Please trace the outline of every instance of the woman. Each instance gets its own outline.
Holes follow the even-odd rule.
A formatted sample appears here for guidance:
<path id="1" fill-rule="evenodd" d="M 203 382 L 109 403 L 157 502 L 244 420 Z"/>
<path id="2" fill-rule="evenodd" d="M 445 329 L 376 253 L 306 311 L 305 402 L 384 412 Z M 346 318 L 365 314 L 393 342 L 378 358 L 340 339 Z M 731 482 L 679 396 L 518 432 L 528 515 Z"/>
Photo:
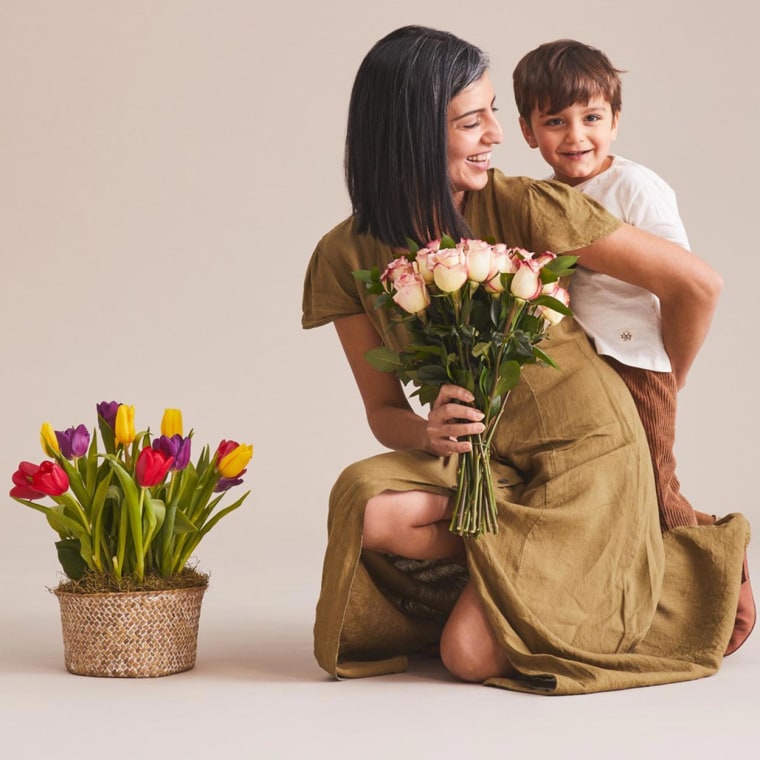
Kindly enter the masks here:
<path id="1" fill-rule="evenodd" d="M 687 368 L 705 337 L 722 283 L 706 264 L 679 247 L 620 223 L 597 205 L 562 184 L 507 177 L 490 168 L 491 150 L 502 138 L 484 53 L 450 34 L 419 27 L 404 27 L 383 38 L 369 51 L 357 74 L 350 102 L 345 171 L 354 214 L 322 238 L 310 262 L 305 284 L 303 325 L 307 328 L 333 322 L 361 393 L 371 428 L 378 440 L 393 451 L 349 466 L 331 493 L 328 544 L 315 630 L 316 655 L 323 668 L 337 676 L 371 675 L 404 669 L 407 655 L 438 642 L 443 663 L 457 677 L 523 690 L 571 694 L 703 677 L 717 670 L 731 632 L 749 526 L 735 514 L 710 528 L 679 529 L 661 538 L 648 449 L 632 400 L 619 378 L 595 353 L 572 320 L 564 320 L 550 332 L 549 352 L 563 370 L 526 366 L 494 439 L 494 478 L 499 484 L 499 533 L 466 541 L 447 530 L 457 454 L 470 448 L 465 436 L 482 430 L 480 411 L 455 402 L 473 400 L 464 388 L 444 385 L 426 420 L 412 410 L 397 379 L 371 369 L 363 354 L 383 341 L 397 349 L 404 345 L 404 333 L 391 329 L 351 271 L 377 266 L 382 270 L 410 236 L 422 243 L 446 233 L 454 237 L 487 237 L 535 251 L 574 252 L 586 266 L 652 290 L 661 300 L 666 344 L 676 355 L 673 365 Z"/>

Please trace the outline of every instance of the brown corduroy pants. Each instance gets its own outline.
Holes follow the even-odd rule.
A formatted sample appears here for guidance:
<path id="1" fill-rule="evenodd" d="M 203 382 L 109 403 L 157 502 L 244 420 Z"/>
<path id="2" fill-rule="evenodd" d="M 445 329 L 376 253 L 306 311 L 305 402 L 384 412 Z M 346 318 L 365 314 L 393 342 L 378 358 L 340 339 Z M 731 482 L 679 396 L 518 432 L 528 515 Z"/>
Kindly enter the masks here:
<path id="1" fill-rule="evenodd" d="M 698 525 L 696 513 L 690 503 L 680 491 L 680 484 L 675 472 L 676 462 L 674 454 L 677 388 L 675 377 L 672 373 L 658 372 L 627 366 L 608 356 L 603 356 L 605 360 L 612 366 L 624 381 L 633 398 L 645 431 L 653 464 L 662 532 L 678 526 L 694 526 Z"/>

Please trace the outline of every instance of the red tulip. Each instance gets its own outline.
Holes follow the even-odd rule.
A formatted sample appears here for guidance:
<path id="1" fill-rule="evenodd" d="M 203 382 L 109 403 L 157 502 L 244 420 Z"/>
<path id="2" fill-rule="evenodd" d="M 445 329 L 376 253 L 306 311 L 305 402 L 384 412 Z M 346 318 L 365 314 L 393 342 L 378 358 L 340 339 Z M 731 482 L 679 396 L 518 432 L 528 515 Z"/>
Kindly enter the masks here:
<path id="1" fill-rule="evenodd" d="M 11 496 L 16 498 L 37 499 L 47 495 L 54 496 L 63 494 L 69 487 L 69 481 L 65 471 L 60 465 L 51 461 L 44 461 L 39 465 L 24 461 L 20 463 L 17 471 L 12 476 L 14 487 L 10 492 Z"/>
<path id="2" fill-rule="evenodd" d="M 174 460 L 174 458 L 159 450 L 155 450 L 147 446 L 139 454 L 135 467 L 135 476 L 138 484 L 142 487 L 152 487 L 162 482 L 166 476 Z"/>
<path id="3" fill-rule="evenodd" d="M 222 439 L 219 444 L 216 451 L 215 456 L 217 463 L 227 455 L 237 448 L 239 444 L 235 441 Z"/>

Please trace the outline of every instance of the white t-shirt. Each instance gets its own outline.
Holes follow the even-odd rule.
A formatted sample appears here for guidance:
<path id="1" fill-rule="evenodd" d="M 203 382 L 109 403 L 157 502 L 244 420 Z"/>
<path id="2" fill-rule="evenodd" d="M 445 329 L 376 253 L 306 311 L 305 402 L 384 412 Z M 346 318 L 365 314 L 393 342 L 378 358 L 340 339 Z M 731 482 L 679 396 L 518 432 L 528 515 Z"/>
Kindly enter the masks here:
<path id="1" fill-rule="evenodd" d="M 571 306 L 576 320 L 592 340 L 599 354 L 608 355 L 629 366 L 662 372 L 672 371 L 670 361 L 663 345 L 659 299 L 649 291 L 580 266 L 570 279 Z M 603 205 L 608 211 L 631 225 L 674 242 L 688 249 L 690 245 L 678 211 L 675 193 L 665 181 L 649 169 L 619 156 L 612 156 L 612 164 L 608 169 L 575 187 Z"/>

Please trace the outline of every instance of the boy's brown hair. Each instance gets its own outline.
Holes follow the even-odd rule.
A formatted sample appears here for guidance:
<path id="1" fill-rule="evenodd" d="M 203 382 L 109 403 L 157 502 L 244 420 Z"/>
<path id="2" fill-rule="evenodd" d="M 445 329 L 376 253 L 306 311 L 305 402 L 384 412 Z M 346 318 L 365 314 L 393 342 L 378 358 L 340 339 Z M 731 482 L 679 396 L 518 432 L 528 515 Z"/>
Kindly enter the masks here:
<path id="1" fill-rule="evenodd" d="M 576 103 L 589 103 L 592 98 L 601 96 L 609 102 L 613 115 L 618 114 L 622 108 L 621 81 L 618 75 L 624 72 L 615 68 L 603 52 L 590 46 L 571 39 L 561 39 L 553 42 L 545 43 L 525 55 L 518 63 L 513 73 L 514 94 L 520 116 L 529 124 L 534 107 L 546 113 L 556 113 Z"/>

